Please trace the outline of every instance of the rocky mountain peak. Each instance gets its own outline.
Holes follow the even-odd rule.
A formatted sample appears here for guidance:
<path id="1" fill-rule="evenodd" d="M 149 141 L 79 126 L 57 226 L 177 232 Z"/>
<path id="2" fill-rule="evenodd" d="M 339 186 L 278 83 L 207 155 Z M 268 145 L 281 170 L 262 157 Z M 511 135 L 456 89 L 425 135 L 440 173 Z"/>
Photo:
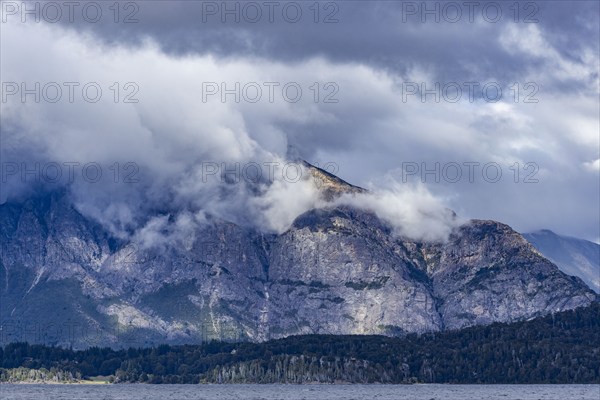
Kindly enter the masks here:
<path id="1" fill-rule="evenodd" d="M 323 199 L 327 201 L 331 201 L 343 194 L 350 193 L 367 193 L 366 189 L 353 185 L 330 173 L 303 160 L 300 160 L 301 164 L 309 171 L 315 184 L 320 191 Z"/>
<path id="2" fill-rule="evenodd" d="M 0 205 L 0 342 L 24 341 L 80 347 L 95 346 L 141 346 L 165 343 L 196 343 L 210 339 L 259 341 L 299 334 L 374 334 L 399 335 L 461 328 L 472 325 L 528 319 L 543 314 L 589 305 L 598 298 L 581 280 L 565 275 L 510 227 L 495 221 L 472 220 L 456 229 L 446 243 L 430 243 L 399 237 L 375 213 L 348 206 L 331 206 L 308 211 L 297 217 L 290 229 L 280 234 L 269 234 L 216 219 L 189 232 L 184 243 L 169 244 L 158 250 L 145 248 L 134 242 L 115 241 L 104 228 L 76 210 L 67 196 L 51 194 L 41 199 Z M 344 193 L 366 193 L 365 189 L 350 184 L 319 168 L 305 163 L 326 199 L 333 200 Z"/>

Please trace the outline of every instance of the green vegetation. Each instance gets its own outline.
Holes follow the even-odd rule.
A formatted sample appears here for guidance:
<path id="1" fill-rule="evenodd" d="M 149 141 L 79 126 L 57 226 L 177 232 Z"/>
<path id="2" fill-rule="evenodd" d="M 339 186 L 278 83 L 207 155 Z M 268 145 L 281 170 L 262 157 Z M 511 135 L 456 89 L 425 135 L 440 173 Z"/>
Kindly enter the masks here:
<path id="1" fill-rule="evenodd" d="M 7 369 L 0 369 L 0 382 L 13 383 L 21 382 L 42 383 L 78 383 L 81 379 L 81 375 L 78 373 L 73 374 L 73 373 L 55 368 L 48 370 L 44 368 L 38 369 L 32 369 L 21 367 L 17 368 Z"/>
<path id="2" fill-rule="evenodd" d="M 9 344 L 0 350 L 0 377 L 1 381 L 30 380 L 31 370 L 62 375 L 63 379 L 97 376 L 110 376 L 110 380 L 116 382 L 179 383 L 307 383 L 311 382 L 402 383 L 426 382 L 441 383 L 600 383 L 600 304 L 596 303 L 589 307 L 542 317 L 531 321 L 468 328 L 464 330 L 421 335 L 412 334 L 404 337 L 311 335 L 293 337 L 261 343 L 234 343 L 212 342 L 200 345 L 171 346 L 163 345 L 153 348 L 118 350 L 107 348 L 91 348 L 79 351 L 24 343 Z"/>

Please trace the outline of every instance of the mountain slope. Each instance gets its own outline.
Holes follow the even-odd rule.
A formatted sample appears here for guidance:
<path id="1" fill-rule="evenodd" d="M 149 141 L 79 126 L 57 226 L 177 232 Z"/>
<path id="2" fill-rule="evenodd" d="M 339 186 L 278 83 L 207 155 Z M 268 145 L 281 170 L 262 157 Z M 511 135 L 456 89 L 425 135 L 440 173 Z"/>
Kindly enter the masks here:
<path id="1" fill-rule="evenodd" d="M 395 383 L 532 384 L 544 383 L 565 384 L 600 383 L 600 317 L 600 302 L 589 306 L 520 322 L 473 327 L 461 330 L 394 338 L 380 336 L 326 335 L 296 336 L 259 343 L 234 343 L 212 342 L 199 346 L 162 346 L 153 348 L 118 350 L 97 348 L 80 351 L 20 343 L 0 347 L 0 382 L 52 382 L 55 378 L 73 382 L 75 377 L 110 376 L 108 380 L 120 383 L 238 383 L 286 384 L 311 383 Z"/>
<path id="2" fill-rule="evenodd" d="M 421 242 L 393 235 L 393 229 L 371 212 L 347 206 L 311 210 L 297 217 L 291 227 L 280 235 L 264 233 L 211 217 L 186 235 L 158 245 L 116 239 L 95 222 L 78 212 L 65 191 L 43 194 L 23 202 L 0 205 L 0 300 L 1 342 L 24 341 L 85 347 L 94 345 L 125 346 L 145 346 L 163 343 L 196 343 L 211 339 L 260 341 L 300 334 L 383 334 L 388 335 L 456 329 L 472 325 L 528 319 L 543 314 L 589 305 L 597 297 L 581 280 L 563 274 L 510 227 L 493 221 L 471 221 L 455 231 L 446 243 Z M 363 190 L 315 170 L 331 196 Z"/>
<path id="3" fill-rule="evenodd" d="M 366 193 L 366 189 L 353 185 L 328 172 L 309 163 L 301 159 L 300 163 L 309 171 L 314 183 L 319 190 L 323 199 L 330 201 L 345 193 L 355 194 Z"/>
<path id="4" fill-rule="evenodd" d="M 427 264 L 433 283 L 435 296 L 442 300 L 440 311 L 447 329 L 455 329 L 478 324 L 486 324 L 497 321 L 515 321 L 562 310 L 574 308 L 592 298 L 590 291 L 584 289 L 585 285 L 577 278 L 570 277 L 559 271 L 555 265 L 537 253 L 531 245 L 519 234 L 506 225 L 493 221 L 472 220 L 462 226 L 452 235 L 447 243 L 428 247 L 427 252 L 431 261 Z"/>
<path id="5" fill-rule="evenodd" d="M 558 235 L 550 230 L 542 230 L 524 234 L 523 235 L 539 252 L 557 265 L 561 271 L 568 275 L 580 277 L 590 288 L 600 294 L 600 245 L 586 240 L 570 237 Z"/>

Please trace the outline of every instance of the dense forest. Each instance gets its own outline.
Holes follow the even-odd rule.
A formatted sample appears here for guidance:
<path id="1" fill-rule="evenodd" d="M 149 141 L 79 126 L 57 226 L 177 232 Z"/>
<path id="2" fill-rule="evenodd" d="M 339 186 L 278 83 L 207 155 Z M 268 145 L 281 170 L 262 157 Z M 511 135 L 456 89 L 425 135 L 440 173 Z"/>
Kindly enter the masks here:
<path id="1" fill-rule="evenodd" d="M 23 343 L 12 343 L 0 349 L 0 380 L 5 381 L 27 380 L 29 375 L 51 374 L 62 379 L 103 376 L 110 377 L 110 382 L 181 383 L 310 383 L 314 382 L 395 383 L 600 383 L 600 303 L 591 306 L 522 322 L 468 328 L 462 330 L 420 335 L 412 334 L 401 338 L 349 335 L 345 336 L 321 335 L 298 336 L 261 343 L 234 343 L 212 342 L 200 345 L 164 346 L 118 350 L 107 348 L 91 348 L 81 351 Z"/>

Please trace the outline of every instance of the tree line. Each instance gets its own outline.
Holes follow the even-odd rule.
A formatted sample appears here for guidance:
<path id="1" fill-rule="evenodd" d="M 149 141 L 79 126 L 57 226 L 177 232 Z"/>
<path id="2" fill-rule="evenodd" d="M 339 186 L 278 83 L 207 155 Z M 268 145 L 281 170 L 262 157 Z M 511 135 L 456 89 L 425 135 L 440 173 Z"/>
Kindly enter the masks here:
<path id="1" fill-rule="evenodd" d="M 364 383 L 455 383 L 472 384 L 529 383 L 600 383 L 600 302 L 588 307 L 554 314 L 528 321 L 472 327 L 461 330 L 399 337 L 348 335 L 314 335 L 296 336 L 260 343 L 228 343 L 215 341 L 199 345 L 161 346 L 149 348 L 116 349 L 95 347 L 79 350 L 24 343 L 13 343 L 0 348 L 0 381 L 27 380 L 29 375 L 39 377 L 40 373 L 30 371 L 52 371 L 53 376 L 84 378 L 109 375 L 111 382 L 176 383 L 331 383 L 341 382 Z"/>

